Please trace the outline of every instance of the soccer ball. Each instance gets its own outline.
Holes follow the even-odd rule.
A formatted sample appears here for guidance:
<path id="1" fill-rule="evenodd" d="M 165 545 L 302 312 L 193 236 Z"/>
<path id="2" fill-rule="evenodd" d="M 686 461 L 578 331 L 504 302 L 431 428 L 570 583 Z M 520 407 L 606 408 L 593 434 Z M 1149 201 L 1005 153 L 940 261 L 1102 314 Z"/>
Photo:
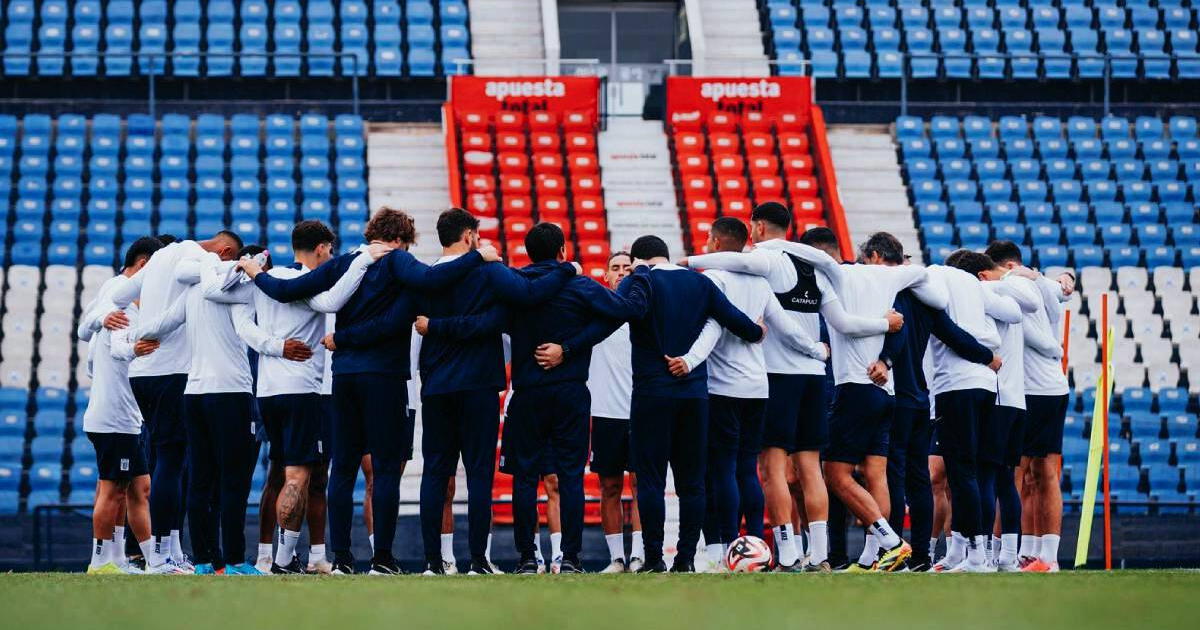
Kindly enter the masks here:
<path id="1" fill-rule="evenodd" d="M 725 555 L 725 566 L 730 572 L 741 573 L 761 572 L 768 570 L 772 561 L 772 554 L 768 546 L 762 539 L 752 536 L 743 536 L 734 540 L 730 545 Z"/>

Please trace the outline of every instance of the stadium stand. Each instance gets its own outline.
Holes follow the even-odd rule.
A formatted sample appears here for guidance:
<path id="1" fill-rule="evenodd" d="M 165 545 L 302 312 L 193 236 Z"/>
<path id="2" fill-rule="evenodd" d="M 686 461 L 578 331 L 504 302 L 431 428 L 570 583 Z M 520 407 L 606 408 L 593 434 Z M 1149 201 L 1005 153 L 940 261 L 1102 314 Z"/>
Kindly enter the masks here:
<path id="1" fill-rule="evenodd" d="M 1200 487 L 1200 467 L 1194 466 L 1200 443 L 1196 423 L 1196 394 L 1200 393 L 1200 317 L 1196 313 L 1196 295 L 1200 290 L 1200 218 L 1196 216 L 1195 193 L 1200 156 L 1195 118 L 1086 118 L 1020 117 L 934 116 L 927 120 L 911 116 L 896 119 L 895 133 L 926 258 L 937 263 L 957 247 L 981 249 L 992 240 L 1011 240 L 1022 246 L 1028 263 L 1049 270 L 1071 266 L 1079 271 L 1079 291 L 1068 306 L 1072 313 L 1068 330 L 1070 375 L 1077 396 L 1064 445 L 1065 470 L 1071 498 L 1080 499 L 1095 388 L 1100 369 L 1101 294 L 1110 294 L 1110 325 L 1114 330 L 1113 356 L 1115 393 L 1110 424 L 1112 457 L 1127 465 L 1113 470 L 1113 491 L 1128 501 L 1194 502 Z M 1165 504 L 1167 514 L 1191 508 Z"/>
<path id="2" fill-rule="evenodd" d="M 170 113 L 157 120 L 138 113 L 127 117 L 31 114 L 24 117 L 0 116 L 0 194 L 12 208 L 5 222 L 5 303 L 0 361 L 4 438 L 0 440 L 0 464 L 18 477 L 27 468 L 31 503 L 57 503 L 59 492 L 94 491 L 94 467 L 73 463 L 72 452 L 94 456 L 88 445 L 78 446 L 71 416 L 77 419 L 86 405 L 86 345 L 73 343 L 77 313 L 112 274 L 124 245 L 141 235 L 167 233 L 202 238 L 223 229 L 232 229 L 248 241 L 268 245 L 277 264 L 291 263 L 290 232 L 297 219 L 316 218 L 342 229 L 348 242 L 357 242 L 367 213 L 363 119 L 342 114 L 332 120 L 323 114 L 222 117 L 204 114 L 194 118 Z M 28 407 L 35 412 L 27 432 L 24 413 Z M 64 480 L 61 486 L 49 481 L 56 475 Z"/>
<path id="3" fill-rule="evenodd" d="M 127 76 L 153 73 L 185 77 L 325 77 L 332 76 L 425 77 L 455 73 L 457 66 L 449 60 L 471 58 L 467 3 L 457 0 L 291 0 L 269 3 L 265 0 L 187 0 L 169 3 L 164 0 L 75 0 L 72 11 L 67 0 L 11 0 L 0 18 L 4 33 L 3 74 L 9 76 Z"/>
<path id="4" fill-rule="evenodd" d="M 979 79 L 1082 79 L 1103 77 L 1107 58 L 1112 78 L 1159 80 L 1199 78 L 1200 70 L 1194 7 L 1180 0 L 1128 0 L 1122 3 L 1093 0 L 1056 0 L 1046 3 L 970 0 L 871 0 L 861 3 L 845 0 L 763 0 L 760 4 L 765 31 L 781 74 L 810 74 L 816 77 L 861 78 L 897 78 L 905 75 L 905 63 L 909 64 L 908 76 L 916 78 Z"/>

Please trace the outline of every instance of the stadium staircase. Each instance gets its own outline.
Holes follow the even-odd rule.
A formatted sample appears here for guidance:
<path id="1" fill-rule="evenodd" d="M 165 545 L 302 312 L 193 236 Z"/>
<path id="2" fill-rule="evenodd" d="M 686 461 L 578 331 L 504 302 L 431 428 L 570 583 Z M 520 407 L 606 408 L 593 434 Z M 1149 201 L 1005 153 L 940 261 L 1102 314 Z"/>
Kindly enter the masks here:
<path id="1" fill-rule="evenodd" d="M 371 123 L 367 133 L 367 163 L 370 168 L 369 187 L 369 203 L 372 213 L 382 207 L 401 209 L 410 214 L 420 228 L 417 242 L 412 251 L 418 257 L 427 261 L 435 259 L 441 254 L 441 248 L 436 235 L 431 229 L 440 213 L 450 206 L 449 181 L 444 135 L 440 125 L 424 123 Z"/>
<path id="2" fill-rule="evenodd" d="M 704 75 L 717 77 L 766 76 L 771 74 L 764 49 L 762 34 L 754 0 L 696 0 L 701 9 L 701 22 L 707 55 Z"/>
<path id="3" fill-rule="evenodd" d="M 547 72 L 540 62 L 546 55 L 542 21 L 542 0 L 472 0 L 470 4 L 471 14 L 471 23 L 470 27 L 474 54 L 474 74 L 478 76 L 501 76 L 506 75 L 535 76 Z"/>
<path id="4" fill-rule="evenodd" d="M 856 245 L 865 241 L 869 234 L 878 231 L 887 231 L 898 237 L 915 261 L 921 261 L 921 252 L 916 230 L 913 226 L 906 188 L 897 163 L 895 144 L 887 127 L 882 125 L 831 125 L 827 135 L 834 165 L 838 175 L 839 189 L 852 244 Z"/>
<path id="5" fill-rule="evenodd" d="M 676 193 L 672 179 L 670 152 L 666 136 L 660 122 L 629 118 L 610 117 L 606 129 L 599 134 L 599 156 L 612 248 L 628 250 L 634 239 L 643 234 L 654 234 L 664 239 L 673 255 L 683 254 Z"/>

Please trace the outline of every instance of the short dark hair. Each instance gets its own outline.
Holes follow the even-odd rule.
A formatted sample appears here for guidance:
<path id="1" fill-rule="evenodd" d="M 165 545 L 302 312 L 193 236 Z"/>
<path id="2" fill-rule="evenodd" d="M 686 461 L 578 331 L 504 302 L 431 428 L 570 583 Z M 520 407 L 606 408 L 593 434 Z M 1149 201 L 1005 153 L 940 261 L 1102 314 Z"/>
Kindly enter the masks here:
<path id="1" fill-rule="evenodd" d="M 607 261 L 606 265 L 611 265 L 614 259 L 619 256 L 625 256 L 631 259 L 632 263 L 632 255 L 627 251 L 623 250 L 619 250 L 611 253 Z"/>
<path id="2" fill-rule="evenodd" d="M 244 243 L 241 237 L 236 233 L 230 230 L 224 229 L 217 232 L 215 236 L 218 237 L 223 237 L 232 241 L 235 245 L 235 249 L 241 250 L 244 246 Z"/>
<path id="3" fill-rule="evenodd" d="M 773 201 L 769 201 L 758 205 L 752 210 L 751 217 L 751 221 L 764 221 L 780 229 L 785 230 L 789 228 L 792 222 L 792 214 L 783 204 Z"/>
<path id="4" fill-rule="evenodd" d="M 897 238 L 888 232 L 877 232 L 870 235 L 867 240 L 860 248 L 864 258 L 869 257 L 872 253 L 877 254 L 887 263 L 896 264 L 903 264 L 904 260 L 903 246 Z"/>
<path id="5" fill-rule="evenodd" d="M 296 224 L 292 230 L 291 239 L 293 251 L 313 252 L 319 245 L 326 243 L 332 244 L 335 240 L 335 235 L 325 224 L 317 220 L 305 220 Z"/>
<path id="6" fill-rule="evenodd" d="M 643 235 L 635 240 L 632 245 L 630 251 L 633 258 L 643 260 L 647 260 L 658 257 L 669 257 L 669 249 L 665 242 L 659 237 L 654 235 Z"/>
<path id="7" fill-rule="evenodd" d="M 561 227 L 556 224 L 548 222 L 541 222 L 532 227 L 526 234 L 524 241 L 527 254 L 532 262 L 539 262 L 555 259 L 565 243 L 565 238 Z"/>
<path id="8" fill-rule="evenodd" d="M 957 268 L 967 272 L 977 277 L 979 273 L 995 269 L 997 265 L 994 260 L 986 254 L 963 249 L 954 251 L 951 255 L 947 257 L 946 264 Z"/>
<path id="9" fill-rule="evenodd" d="M 732 241 L 733 243 L 744 246 L 749 238 L 749 230 L 744 222 L 734 217 L 725 216 L 717 219 L 711 224 L 711 233 L 719 239 Z"/>
<path id="10" fill-rule="evenodd" d="M 149 258 L 156 251 L 166 245 L 159 240 L 159 238 L 146 236 L 148 237 L 141 237 L 132 242 L 126 251 L 124 258 L 124 268 L 131 267 L 136 264 L 141 257 Z"/>
<path id="11" fill-rule="evenodd" d="M 436 225 L 439 241 L 442 246 L 449 246 L 461 239 L 464 232 L 471 230 L 477 230 L 479 226 L 479 220 L 468 212 L 460 208 L 450 208 L 439 215 Z"/>
<path id="12" fill-rule="evenodd" d="M 153 237 L 157 240 L 164 246 L 171 244 L 179 240 L 175 235 L 167 233 L 162 233 L 164 234 L 159 234 Z"/>
<path id="13" fill-rule="evenodd" d="M 830 246 L 836 249 L 840 247 L 840 243 L 835 233 L 829 227 L 814 227 L 807 230 L 801 235 L 798 242 L 815 247 Z"/>
<path id="14" fill-rule="evenodd" d="M 414 243 L 416 239 L 415 225 L 413 219 L 405 212 L 391 208 L 385 207 L 379 209 L 370 219 L 367 224 L 363 235 L 366 242 L 379 241 L 385 242 L 398 241 L 409 244 Z"/>
<path id="15" fill-rule="evenodd" d="M 1004 264 L 1010 262 L 1015 262 L 1018 264 L 1023 264 L 1023 255 L 1019 246 L 1011 240 L 996 240 L 989 244 L 984 253 L 992 259 L 996 264 Z"/>

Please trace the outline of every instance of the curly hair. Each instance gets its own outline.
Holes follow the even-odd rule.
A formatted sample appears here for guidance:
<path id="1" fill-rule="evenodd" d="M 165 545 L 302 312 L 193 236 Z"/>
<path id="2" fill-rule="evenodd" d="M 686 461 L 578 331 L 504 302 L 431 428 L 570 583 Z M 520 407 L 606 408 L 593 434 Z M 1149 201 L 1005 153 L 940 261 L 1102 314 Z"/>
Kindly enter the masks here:
<path id="1" fill-rule="evenodd" d="M 364 237 L 367 242 L 378 241 L 386 242 L 397 241 L 407 244 L 415 243 L 416 237 L 415 224 L 412 218 L 405 212 L 391 208 L 385 207 L 378 210 L 370 219 L 364 231 Z"/>

